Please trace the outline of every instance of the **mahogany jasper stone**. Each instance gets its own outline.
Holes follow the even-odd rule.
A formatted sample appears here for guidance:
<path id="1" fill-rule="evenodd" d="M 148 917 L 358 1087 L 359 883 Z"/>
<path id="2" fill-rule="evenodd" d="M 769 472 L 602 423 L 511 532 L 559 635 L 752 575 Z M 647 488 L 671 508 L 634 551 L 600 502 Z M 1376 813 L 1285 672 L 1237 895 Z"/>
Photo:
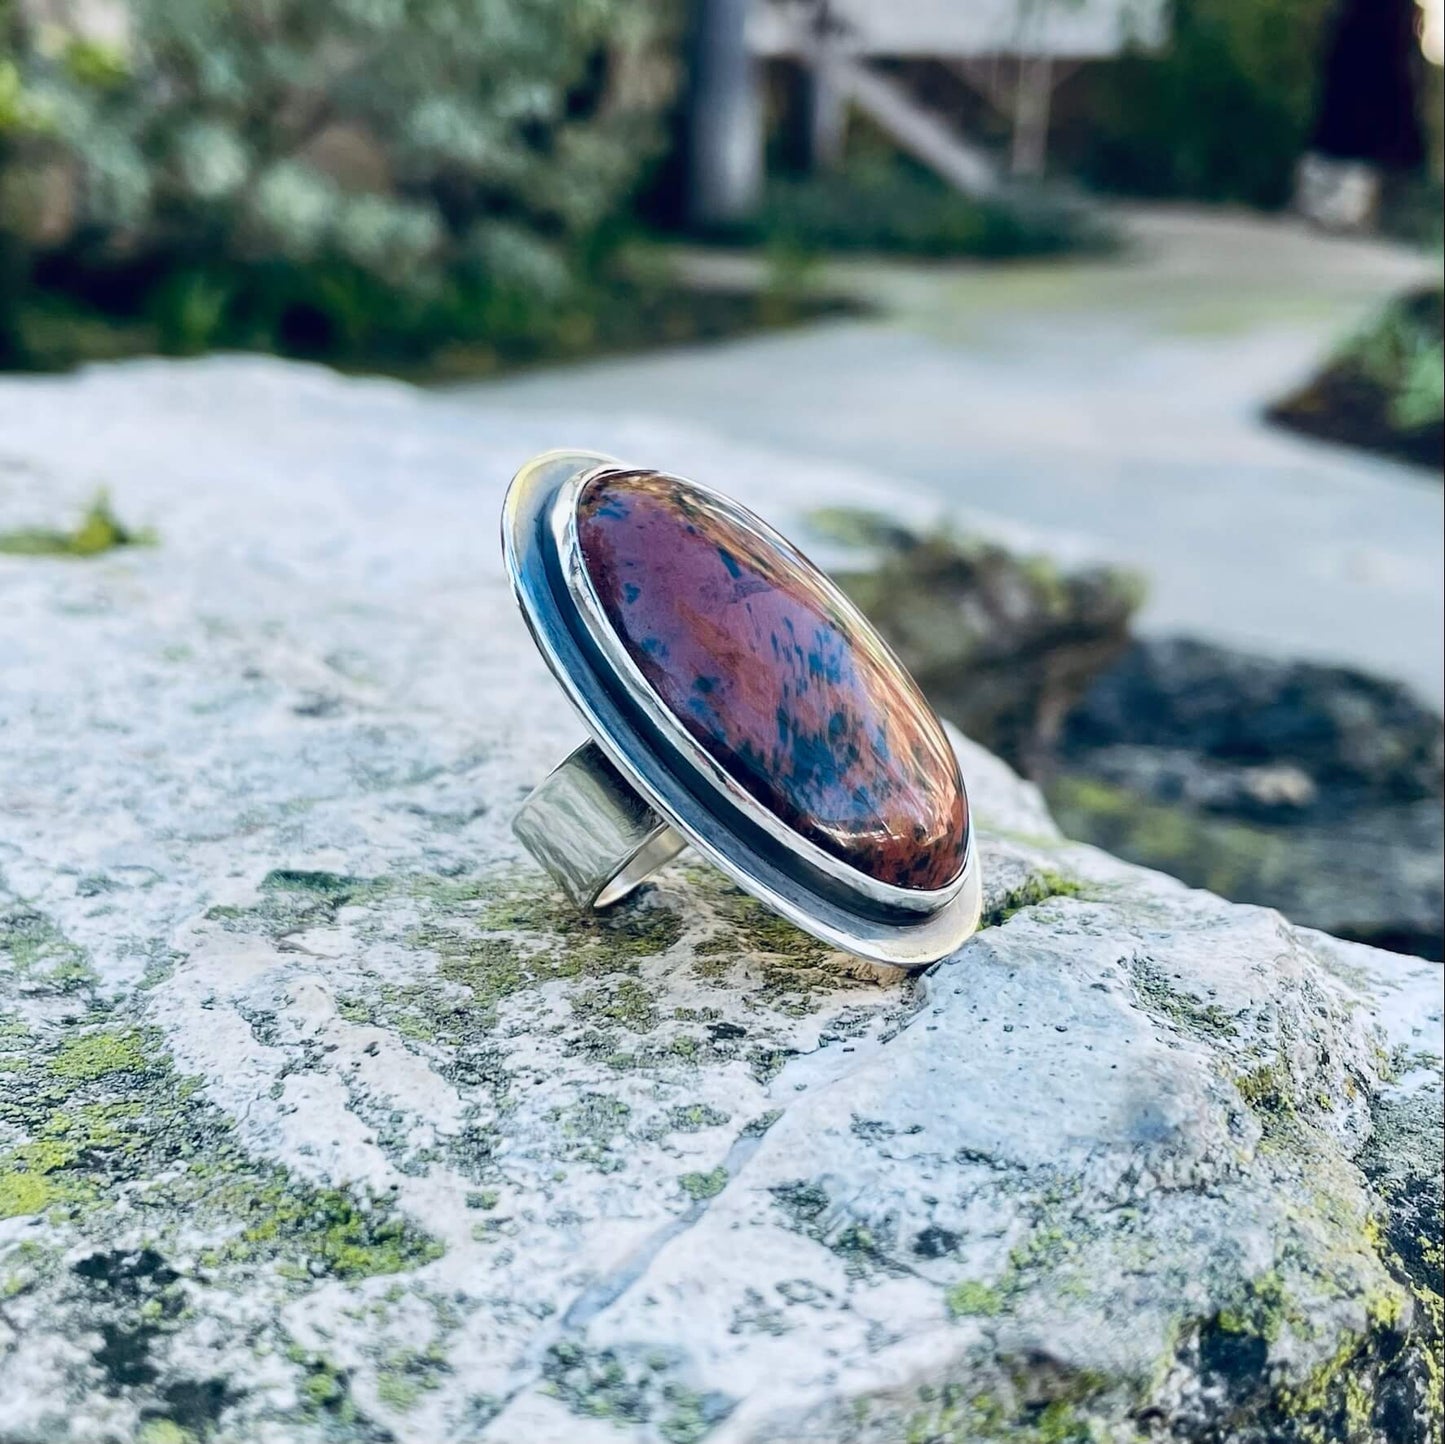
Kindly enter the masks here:
<path id="1" fill-rule="evenodd" d="M 658 696 L 688 732 L 743 788 L 787 825 L 831 855 L 879 882 L 913 890 L 936 890 L 956 880 L 963 867 L 968 825 L 966 798 L 953 749 L 917 686 L 877 635 L 846 608 L 825 577 L 799 552 L 767 535 L 745 508 L 660 474 L 600 474 L 583 487 L 576 510 L 582 562 L 613 630 Z"/>

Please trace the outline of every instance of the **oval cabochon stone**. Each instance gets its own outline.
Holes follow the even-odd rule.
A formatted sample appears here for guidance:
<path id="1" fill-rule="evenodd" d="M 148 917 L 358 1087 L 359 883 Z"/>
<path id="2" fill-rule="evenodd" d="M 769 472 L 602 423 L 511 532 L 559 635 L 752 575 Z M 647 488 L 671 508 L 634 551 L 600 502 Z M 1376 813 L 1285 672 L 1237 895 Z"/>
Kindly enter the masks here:
<path id="1" fill-rule="evenodd" d="M 662 701 L 691 735 L 754 799 L 824 851 L 879 882 L 917 891 L 948 886 L 962 871 L 968 831 L 967 801 L 953 749 L 917 685 L 875 633 L 844 606 L 834 588 L 803 555 L 767 535 L 745 508 L 677 480 L 650 472 L 595 476 L 577 500 L 578 535 L 583 565 L 619 640 Z"/>

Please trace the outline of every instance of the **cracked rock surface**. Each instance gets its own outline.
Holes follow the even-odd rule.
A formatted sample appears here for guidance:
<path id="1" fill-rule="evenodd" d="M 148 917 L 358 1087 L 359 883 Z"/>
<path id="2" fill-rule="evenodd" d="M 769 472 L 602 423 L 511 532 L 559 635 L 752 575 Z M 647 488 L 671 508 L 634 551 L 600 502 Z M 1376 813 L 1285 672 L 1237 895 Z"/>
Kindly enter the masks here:
<path id="1" fill-rule="evenodd" d="M 960 737 L 983 847 L 986 927 L 922 979 L 850 962 L 791 929 L 686 856 L 635 901 L 597 921 L 572 914 L 510 839 L 511 811 L 581 732 L 529 642 L 502 578 L 495 522 L 508 475 L 532 450 L 581 440 L 724 484 L 782 525 L 838 494 L 826 472 L 620 417 L 503 420 L 452 401 L 264 360 L 134 365 L 0 385 L 0 528 L 63 523 L 103 484 L 126 520 L 157 529 L 159 544 L 82 560 L 0 557 L 0 1441 L 485 1441 L 489 1444 L 960 1444 L 964 1441 L 1415 1441 L 1439 1437 L 1441 968 L 1327 938 L 1062 840 L 1033 788 Z"/>

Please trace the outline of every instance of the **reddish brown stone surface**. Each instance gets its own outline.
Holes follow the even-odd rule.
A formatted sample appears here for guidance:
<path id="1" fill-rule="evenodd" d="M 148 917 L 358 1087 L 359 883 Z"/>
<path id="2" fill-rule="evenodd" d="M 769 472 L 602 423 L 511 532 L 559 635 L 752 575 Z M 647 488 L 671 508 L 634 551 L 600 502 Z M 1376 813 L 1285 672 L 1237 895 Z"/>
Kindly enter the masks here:
<path id="1" fill-rule="evenodd" d="M 952 748 L 916 685 L 880 640 L 841 606 L 831 586 L 803 555 L 764 536 L 745 509 L 666 477 L 634 474 L 593 479 L 578 500 L 578 526 L 583 562 L 614 630 L 655 691 L 696 740 L 755 798 L 804 837 L 875 880 L 911 889 L 945 887 L 961 872 L 968 828 L 966 800 Z"/>

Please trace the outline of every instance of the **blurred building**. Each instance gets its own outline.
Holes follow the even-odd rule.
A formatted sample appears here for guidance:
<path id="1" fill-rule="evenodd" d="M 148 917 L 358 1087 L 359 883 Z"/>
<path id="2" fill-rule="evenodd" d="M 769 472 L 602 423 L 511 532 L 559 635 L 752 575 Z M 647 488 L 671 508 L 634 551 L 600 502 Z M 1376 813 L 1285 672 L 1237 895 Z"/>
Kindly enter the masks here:
<path id="1" fill-rule="evenodd" d="M 702 0 L 696 69 L 714 117 L 695 130 L 695 168 L 701 185 L 694 209 L 701 219 L 714 220 L 745 213 L 755 202 L 762 177 L 754 60 L 787 60 L 798 66 L 805 86 L 807 148 L 811 165 L 826 168 L 841 156 L 850 109 L 862 112 L 902 148 L 972 195 L 987 194 L 997 184 L 999 165 L 993 154 L 953 120 L 932 109 L 911 83 L 906 62 L 939 62 L 1008 121 L 1012 136 L 1007 168 L 1017 175 L 1037 175 L 1044 169 L 1052 94 L 1056 86 L 1082 64 L 1116 57 L 1127 48 L 1152 49 L 1163 43 L 1167 30 L 1164 0 L 887 0 Z"/>

